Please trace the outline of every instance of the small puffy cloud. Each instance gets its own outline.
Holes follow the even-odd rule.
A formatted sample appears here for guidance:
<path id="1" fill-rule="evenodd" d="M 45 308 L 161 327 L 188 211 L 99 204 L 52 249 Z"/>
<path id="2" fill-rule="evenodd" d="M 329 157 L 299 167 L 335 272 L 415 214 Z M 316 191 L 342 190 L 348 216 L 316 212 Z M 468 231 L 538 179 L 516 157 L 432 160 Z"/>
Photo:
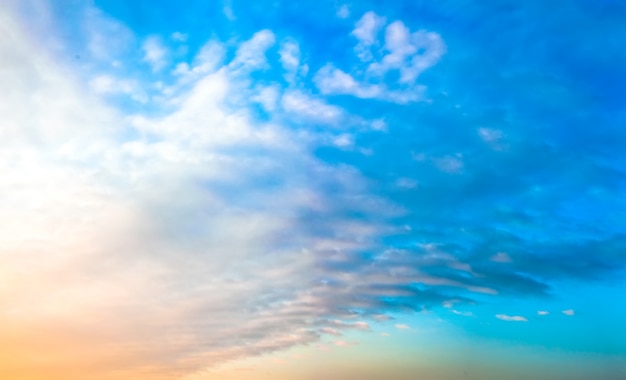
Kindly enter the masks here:
<path id="1" fill-rule="evenodd" d="M 404 177 L 397 179 L 395 183 L 397 187 L 404 189 L 413 189 L 417 187 L 419 183 L 415 180 L 410 178 Z"/>
<path id="2" fill-rule="evenodd" d="M 367 12 L 357 23 L 351 34 L 357 38 L 358 42 L 355 48 L 355 52 L 362 62 L 367 65 L 364 70 L 360 68 L 354 68 L 347 72 L 329 63 L 320 69 L 314 78 L 314 82 L 323 94 L 344 94 L 366 99 L 378 99 L 401 104 L 405 104 L 423 99 L 424 87 L 416 84 L 416 79 L 422 72 L 436 63 L 445 52 L 445 45 L 442 38 L 436 33 L 424 31 L 411 32 L 401 21 L 396 21 L 386 27 L 384 41 L 384 52 L 377 51 L 374 57 L 372 47 L 379 44 L 378 34 L 386 22 L 385 18 L 377 15 L 373 12 Z M 384 76 L 390 71 L 398 71 L 400 75 L 398 80 L 394 83 L 387 83 Z"/>
<path id="3" fill-rule="evenodd" d="M 349 148 L 353 146 L 354 144 L 354 137 L 350 134 L 344 133 L 333 137 L 332 140 L 332 145 L 333 145 L 339 148 Z"/>
<path id="4" fill-rule="evenodd" d="M 342 116 L 343 112 L 340 108 L 326 103 L 322 100 L 310 96 L 301 91 L 294 90 L 284 93 L 281 100 L 281 104 L 284 110 L 290 113 L 296 114 L 301 116 L 308 120 L 333 124 L 337 123 Z"/>
<path id="5" fill-rule="evenodd" d="M 381 92 L 380 86 L 376 85 L 370 85 L 357 82 L 351 75 L 341 70 L 336 68 L 332 64 L 328 64 L 319 70 L 314 79 L 315 83 L 322 93 L 327 94 L 350 94 L 362 98 L 374 98 L 379 96 Z"/>
<path id="6" fill-rule="evenodd" d="M 214 40 L 210 40 L 203 45 L 193 59 L 192 63 L 182 62 L 178 63 L 172 71 L 172 74 L 180 77 L 181 83 L 186 83 L 195 80 L 204 75 L 212 73 L 219 69 L 223 63 L 226 50 L 220 42 Z"/>
<path id="7" fill-rule="evenodd" d="M 286 80 L 290 83 L 294 82 L 299 70 L 300 66 L 300 50 L 299 45 L 295 40 L 288 39 L 282 43 L 279 51 L 280 61 L 282 65 L 286 72 L 285 76 Z"/>
<path id="8" fill-rule="evenodd" d="M 377 35 L 386 22 L 385 18 L 380 16 L 375 13 L 370 11 L 370 12 L 365 13 L 357 23 L 351 34 L 356 37 L 359 42 L 355 49 L 358 57 L 363 61 L 368 61 L 372 59 L 372 55 L 369 48 L 377 42 Z"/>
<path id="9" fill-rule="evenodd" d="M 119 57 L 120 54 L 128 51 L 135 38 L 133 32 L 123 24 L 107 15 L 95 7 L 89 7 L 85 13 L 84 24 L 83 25 L 87 39 L 87 49 L 91 56 L 99 60 L 107 60 L 112 61 Z"/>
<path id="10" fill-rule="evenodd" d="M 548 311 L 540 310 L 536 312 L 538 313 L 537 314 L 541 316 L 544 316 L 550 314 Z"/>
<path id="11" fill-rule="evenodd" d="M 453 174 L 460 173 L 464 167 L 464 163 L 460 154 L 455 156 L 446 156 L 434 159 L 434 163 L 437 168 L 447 173 Z"/>
<path id="12" fill-rule="evenodd" d="M 405 324 L 395 324 L 394 328 L 401 330 L 410 330 L 411 328 L 411 327 Z"/>
<path id="13" fill-rule="evenodd" d="M 486 128 L 483 127 L 478 129 L 478 134 L 482 140 L 488 143 L 495 143 L 499 141 L 502 137 L 502 131 L 494 129 Z"/>
<path id="14" fill-rule="evenodd" d="M 569 316 L 573 316 L 575 315 L 575 311 L 572 309 L 567 309 L 569 310 L 564 310 L 561 312 L 565 315 Z"/>
<path id="15" fill-rule="evenodd" d="M 501 320 L 511 322 L 526 322 L 528 321 L 527 318 L 526 318 L 522 316 L 511 316 L 503 314 L 497 314 L 495 317 Z"/>
<path id="16" fill-rule="evenodd" d="M 110 75 L 99 75 L 89 81 L 89 87 L 96 93 L 106 95 L 123 94 L 140 103 L 145 103 L 149 98 L 136 81 L 116 78 Z"/>
<path id="17" fill-rule="evenodd" d="M 421 73 L 438 62 L 445 52 L 446 48 L 442 38 L 437 33 L 425 31 L 418 31 L 413 33 L 400 21 L 396 21 L 387 26 L 385 33 L 385 49 L 389 52 L 379 61 L 369 64 L 368 71 L 372 74 L 381 76 L 391 70 L 398 70 L 400 73 L 400 83 L 410 84 L 414 82 Z"/>
<path id="18" fill-rule="evenodd" d="M 231 0 L 224 0 L 223 13 L 228 20 L 233 21 L 236 19 L 232 6 L 232 4 Z"/>
<path id="19" fill-rule="evenodd" d="M 350 15 L 350 10 L 348 6 L 349 5 L 344 4 L 338 8 L 336 13 L 337 17 L 344 19 L 349 17 Z"/>
<path id="20" fill-rule="evenodd" d="M 171 38 L 173 40 L 179 42 L 184 42 L 187 40 L 188 36 L 187 34 L 180 32 L 177 31 L 177 32 L 172 33 Z"/>
<path id="21" fill-rule="evenodd" d="M 266 51 L 275 44 L 275 36 L 273 32 L 267 29 L 255 33 L 251 38 L 240 45 L 236 52 L 235 57 L 229 66 L 233 70 L 255 70 L 263 68 L 267 66 Z"/>
<path id="22" fill-rule="evenodd" d="M 326 334 L 338 336 L 343 335 L 336 329 L 328 327 L 323 327 L 325 328 L 321 328 L 320 331 L 321 333 Z"/>
<path id="23" fill-rule="evenodd" d="M 499 263 L 509 263 L 512 261 L 510 257 L 507 253 L 503 252 L 499 252 L 494 255 L 490 257 L 490 261 L 496 262 Z"/>
<path id="24" fill-rule="evenodd" d="M 142 49 L 144 53 L 143 61 L 149 64 L 154 72 L 157 72 L 164 68 L 167 62 L 168 50 L 164 45 L 161 40 L 158 36 L 150 36 L 144 40 L 142 45 Z"/>
<path id="25" fill-rule="evenodd" d="M 280 90 L 279 86 L 273 85 L 271 86 L 262 86 L 257 89 L 257 93 L 251 97 L 251 100 L 261 105 L 265 111 L 269 112 L 273 112 L 276 108 L 277 103 L 280 96 Z"/>

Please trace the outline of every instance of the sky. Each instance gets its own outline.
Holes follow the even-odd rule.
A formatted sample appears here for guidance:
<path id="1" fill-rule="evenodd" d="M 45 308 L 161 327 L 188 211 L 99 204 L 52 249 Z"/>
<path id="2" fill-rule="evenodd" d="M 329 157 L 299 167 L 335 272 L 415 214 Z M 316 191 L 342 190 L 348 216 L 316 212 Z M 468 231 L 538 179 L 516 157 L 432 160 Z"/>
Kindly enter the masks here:
<path id="1" fill-rule="evenodd" d="M 414 0 L 408 1 L 164 0 L 5 0 L 0 3 L 0 378 L 14 380 L 248 380 L 379 380 L 626 379 L 626 178 L 626 70 L 626 4 L 619 0 L 529 1 Z"/>

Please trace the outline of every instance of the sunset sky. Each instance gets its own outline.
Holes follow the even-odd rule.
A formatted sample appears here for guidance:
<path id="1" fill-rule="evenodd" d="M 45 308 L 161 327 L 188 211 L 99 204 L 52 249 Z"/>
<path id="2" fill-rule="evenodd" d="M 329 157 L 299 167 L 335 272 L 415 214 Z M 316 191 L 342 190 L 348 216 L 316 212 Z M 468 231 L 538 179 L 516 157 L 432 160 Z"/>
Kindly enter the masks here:
<path id="1" fill-rule="evenodd" d="M 626 3 L 618 0 L 405 0 L 389 1 L 291 0 L 95 0 L 3 0 L 0 11 L 0 380 L 517 380 L 617 380 L 626 378 Z"/>

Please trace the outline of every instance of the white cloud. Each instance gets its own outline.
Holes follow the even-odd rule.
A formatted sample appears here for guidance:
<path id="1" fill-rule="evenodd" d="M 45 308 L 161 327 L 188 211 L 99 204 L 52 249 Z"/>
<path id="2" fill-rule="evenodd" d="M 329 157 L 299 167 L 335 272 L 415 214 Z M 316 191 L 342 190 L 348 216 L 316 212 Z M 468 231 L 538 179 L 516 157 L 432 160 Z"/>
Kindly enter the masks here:
<path id="1" fill-rule="evenodd" d="M 336 68 L 331 64 L 327 64 L 319 70 L 314 79 L 317 86 L 323 94 L 351 94 L 361 98 L 375 98 L 381 95 L 381 86 L 363 84 L 356 81 L 351 75 L 346 73 L 341 70 Z"/>
<path id="2" fill-rule="evenodd" d="M 251 100 L 258 103 L 262 106 L 265 111 L 270 112 L 275 111 L 280 94 L 280 87 L 277 85 L 272 85 L 268 86 L 261 86 L 257 88 L 256 94 L 251 97 Z"/>
<path id="3" fill-rule="evenodd" d="M 149 64 L 154 72 L 157 72 L 163 69 L 167 63 L 168 55 L 168 50 L 162 42 L 158 36 L 150 36 L 143 41 L 142 47 L 144 54 L 143 60 Z"/>
<path id="4" fill-rule="evenodd" d="M 564 315 L 573 316 L 575 315 L 575 311 L 573 309 L 569 309 L 567 310 L 563 310 L 562 312 Z"/>
<path id="5" fill-rule="evenodd" d="M 314 82 L 320 90 L 322 94 L 347 94 L 366 99 L 379 99 L 402 104 L 416 101 L 421 99 L 423 88 L 418 87 L 413 89 L 398 91 L 389 90 L 384 84 L 370 84 L 358 81 L 349 74 L 335 67 L 331 64 L 327 64 L 318 71 L 314 78 Z"/>
<path id="6" fill-rule="evenodd" d="M 124 81 L 112 76 L 98 75 L 86 86 L 41 52 L 22 36 L 13 19 L 1 13 L 0 54 L 6 58 L 0 78 L 6 91 L 0 94 L 0 116 L 4 122 L 0 145 L 0 201 L 1 277 L 11 283 L 11 289 L 0 287 L 0 306 L 8 312 L 0 331 L 37 331 L 37 338 L 27 333 L 19 337 L 23 347 L 32 347 L 33 340 L 46 338 L 58 348 L 55 365 L 71 369 L 78 354 L 105 366 L 115 365 L 129 378 L 136 378 L 138 370 L 149 367 L 174 372 L 191 369 L 316 341 L 319 328 L 369 330 L 367 322 L 323 321 L 322 317 L 348 318 L 335 307 L 354 298 L 318 284 L 314 269 L 324 247 L 342 247 L 341 253 L 363 250 L 382 232 L 381 222 L 351 220 L 335 210 L 353 210 L 382 218 L 394 212 L 390 204 L 367 194 L 365 181 L 354 168 L 327 166 L 308 153 L 310 139 L 276 123 L 261 123 L 250 117 L 248 79 L 240 69 L 256 67 L 264 63 L 264 50 L 274 38 L 272 32 L 262 32 L 240 46 L 232 65 L 223 66 L 223 47 L 217 43 L 206 44 L 193 62 L 176 69 L 187 81 L 167 95 L 170 107 L 158 115 L 125 114 L 101 103 L 98 95 L 114 93 Z M 324 123 L 336 123 L 344 118 L 342 110 L 296 90 L 282 96 L 281 107 L 295 115 Z M 323 215 L 324 228 L 337 234 L 314 233 L 299 225 L 303 211 Z M 259 92 L 269 110 L 277 88 L 271 86 Z M 17 358 L 46 353 L 29 348 L 30 352 L 17 352 Z M 319 190 L 331 183 L 332 195 Z M 32 363 L 17 363 L 30 371 Z M 281 185 L 266 187 L 268 181 Z"/>
<path id="7" fill-rule="evenodd" d="M 465 311 L 451 310 L 451 312 L 457 315 L 468 317 L 474 316 L 473 315 L 473 313 L 469 311 Z"/>
<path id="8" fill-rule="evenodd" d="M 132 99 L 141 103 L 144 103 L 148 101 L 148 96 L 139 85 L 137 81 L 125 79 L 119 79 L 109 75 L 103 74 L 95 77 L 89 81 L 90 88 L 96 93 L 105 95 L 116 94 L 123 94 L 128 96 Z"/>
<path id="9" fill-rule="evenodd" d="M 483 127 L 478 129 L 478 133 L 482 140 L 483 139 L 485 142 L 490 143 L 495 143 L 499 141 L 502 137 L 502 131 L 494 129 L 486 128 Z"/>
<path id="10" fill-rule="evenodd" d="M 350 15 L 350 10 L 348 6 L 349 5 L 344 4 L 338 8 L 336 13 L 337 17 L 344 19 L 348 18 Z"/>
<path id="11" fill-rule="evenodd" d="M 135 38 L 131 30 L 121 23 L 105 14 L 95 7 L 86 7 L 84 17 L 83 28 L 87 37 L 87 49 L 91 56 L 99 60 L 113 61 L 128 51 L 133 44 Z"/>
<path id="12" fill-rule="evenodd" d="M 372 46 L 379 44 L 378 35 L 380 30 L 386 23 L 385 19 L 372 12 L 367 12 L 357 23 L 352 33 L 358 40 L 355 50 L 358 57 L 364 62 L 369 62 L 365 70 L 354 68 L 350 73 L 335 67 L 333 63 L 328 63 L 317 72 L 313 81 L 323 94 L 344 94 L 366 99 L 378 99 L 401 104 L 422 100 L 425 87 L 415 83 L 418 76 L 425 70 L 437 63 L 446 50 L 443 40 L 437 33 L 420 30 L 412 33 L 401 21 L 396 21 L 387 26 L 385 31 L 384 46 L 386 54 L 372 54 Z M 385 82 L 385 75 L 390 71 L 398 71 L 400 75 L 396 83 L 389 83 Z"/>
<path id="13" fill-rule="evenodd" d="M 377 40 L 377 35 L 386 22 L 385 18 L 378 15 L 372 11 L 365 13 L 357 23 L 351 34 L 357 38 L 359 42 L 355 49 L 358 57 L 363 61 L 368 61 L 372 59 L 372 55 L 370 50 L 371 46 L 375 44 Z"/>
<path id="14" fill-rule="evenodd" d="M 548 311 L 540 310 L 536 312 L 538 313 L 537 314 L 541 316 L 544 316 L 550 314 Z"/>
<path id="15" fill-rule="evenodd" d="M 266 29 L 256 33 L 248 40 L 242 43 L 237 50 L 235 57 L 229 66 L 231 70 L 255 70 L 267 67 L 266 51 L 275 44 L 275 38 L 274 33 Z"/>
<path id="16" fill-rule="evenodd" d="M 528 321 L 525 317 L 521 316 L 511 316 L 503 314 L 497 314 L 496 317 L 497 318 L 504 321 L 513 322 L 526 322 Z"/>
<path id="17" fill-rule="evenodd" d="M 401 330 L 411 330 L 411 327 L 405 324 L 395 324 L 395 328 Z"/>
<path id="18" fill-rule="evenodd" d="M 434 159 L 434 163 L 436 167 L 442 171 L 452 174 L 460 173 L 464 167 L 464 163 L 460 154 L 455 156 L 447 156 L 436 158 Z"/>
<path id="19" fill-rule="evenodd" d="M 279 51 L 280 61 L 283 67 L 287 72 L 285 76 L 289 83 L 293 83 L 298 73 L 300 66 L 300 49 L 298 43 L 295 41 L 290 39 L 283 42 Z"/>
<path id="20" fill-rule="evenodd" d="M 233 21 L 236 19 L 232 6 L 232 4 L 231 0 L 224 0 L 223 13 L 226 17 L 228 20 Z"/>
<path id="21" fill-rule="evenodd" d="M 171 39 L 178 42 L 184 42 L 187 40 L 188 36 L 187 34 L 180 32 L 175 32 L 171 34 Z"/>
<path id="22" fill-rule="evenodd" d="M 290 113 L 297 114 L 312 121 L 322 122 L 330 124 L 336 124 L 342 117 L 343 113 L 340 108 L 326 103 L 320 99 L 314 98 L 300 91 L 293 90 L 284 93 L 281 100 L 281 104 L 284 110 Z"/>
<path id="23" fill-rule="evenodd" d="M 395 183 L 397 187 L 405 189 L 413 189 L 417 187 L 419 183 L 415 180 L 410 178 L 403 177 L 398 179 L 397 178 L 396 183 Z"/>
<path id="24" fill-rule="evenodd" d="M 424 31 L 419 31 L 412 33 L 409 30 L 401 21 L 396 21 L 387 26 L 385 33 L 385 49 L 389 52 L 378 62 L 374 62 L 369 65 L 368 70 L 370 73 L 381 76 L 391 70 L 398 70 L 400 73 L 400 83 L 412 84 L 423 71 L 437 63 L 446 51 L 446 48 L 442 38 L 437 33 Z"/>
<path id="25" fill-rule="evenodd" d="M 503 263 L 510 263 L 512 260 L 508 254 L 504 252 L 499 252 L 494 255 L 490 257 L 490 260 L 494 262 Z"/>

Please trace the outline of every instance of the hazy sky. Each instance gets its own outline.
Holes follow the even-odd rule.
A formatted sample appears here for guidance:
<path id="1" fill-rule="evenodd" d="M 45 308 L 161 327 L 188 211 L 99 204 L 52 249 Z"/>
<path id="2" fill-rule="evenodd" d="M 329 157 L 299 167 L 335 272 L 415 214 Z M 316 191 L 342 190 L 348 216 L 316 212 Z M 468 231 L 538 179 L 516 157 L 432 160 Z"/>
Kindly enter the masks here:
<path id="1" fill-rule="evenodd" d="M 626 379 L 626 112 L 626 4 L 617 0 L 524 1 L 416 0 L 406 1 L 272 0 L 156 1 L 140 0 L 4 0 L 0 12 L 0 378 L 14 380 L 264 380 L 383 380 Z"/>

